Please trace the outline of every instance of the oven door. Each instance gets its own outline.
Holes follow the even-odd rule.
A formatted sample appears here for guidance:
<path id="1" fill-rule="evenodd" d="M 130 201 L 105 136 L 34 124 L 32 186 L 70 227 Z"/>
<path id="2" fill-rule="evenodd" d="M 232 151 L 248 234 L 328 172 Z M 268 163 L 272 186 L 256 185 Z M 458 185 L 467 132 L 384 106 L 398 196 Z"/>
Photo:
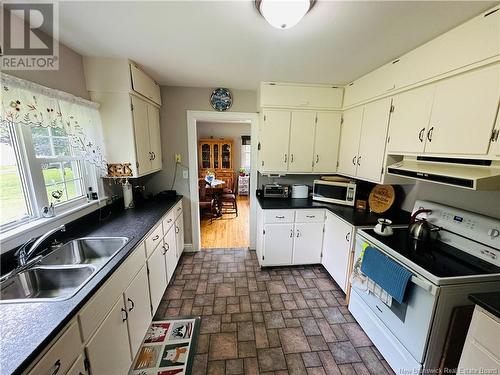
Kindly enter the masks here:
<path id="1" fill-rule="evenodd" d="M 384 303 L 378 298 L 371 293 L 358 287 L 355 282 L 352 288 L 355 290 L 362 301 L 380 320 L 385 328 L 391 332 L 414 358 L 418 363 L 423 363 L 425 356 L 426 347 L 434 313 L 435 304 L 437 300 L 436 290 L 429 281 L 421 278 L 420 276 L 414 275 L 410 280 L 407 289 L 404 302 L 400 305 L 394 298 L 390 307 Z M 377 248 L 371 242 L 359 234 L 356 237 L 355 259 L 358 259 L 364 244 L 367 243 L 371 246 Z M 386 254 L 382 249 L 378 249 Z"/>

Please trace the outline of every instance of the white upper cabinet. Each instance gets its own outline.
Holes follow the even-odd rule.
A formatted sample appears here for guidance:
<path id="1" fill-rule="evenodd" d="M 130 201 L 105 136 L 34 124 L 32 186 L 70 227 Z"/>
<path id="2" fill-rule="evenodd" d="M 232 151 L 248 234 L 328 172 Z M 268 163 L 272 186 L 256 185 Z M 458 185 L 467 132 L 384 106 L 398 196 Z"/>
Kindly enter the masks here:
<path id="1" fill-rule="evenodd" d="M 500 10 L 497 6 L 460 25 L 400 57 L 359 78 L 345 88 L 344 108 L 388 94 L 392 91 L 450 74 L 459 69 L 494 58 L 500 55 Z"/>
<path id="2" fill-rule="evenodd" d="M 364 107 L 358 107 L 347 111 L 343 115 L 343 122 L 341 130 L 340 144 L 338 162 L 338 172 L 344 174 L 355 177 L 357 164 L 356 163 L 358 155 L 359 145 Z"/>
<path id="3" fill-rule="evenodd" d="M 144 73 L 136 64 L 132 63 L 131 62 L 130 67 L 132 88 L 133 90 L 161 106 L 161 101 L 160 88 L 158 84 Z"/>
<path id="4" fill-rule="evenodd" d="M 313 172 L 318 173 L 331 173 L 336 171 L 338 158 L 341 123 L 341 114 L 332 112 L 318 112 L 316 115 L 316 123 L 313 164 Z"/>
<path id="5" fill-rule="evenodd" d="M 377 182 L 381 180 L 383 172 L 385 150 L 391 105 L 391 99 L 388 98 L 367 104 L 364 109 L 361 135 L 359 145 L 359 150 L 356 163 L 357 167 L 356 176 L 359 178 Z"/>
<path id="6" fill-rule="evenodd" d="M 261 82 L 260 91 L 260 107 L 296 108 L 313 109 L 326 109 L 333 110 L 342 108 L 343 88 L 339 87 L 320 85 L 290 84 L 282 83 Z"/>
<path id="7" fill-rule="evenodd" d="M 438 154 L 453 154 L 486 155 L 488 150 L 497 112 L 500 94 L 500 65 L 493 66 L 484 68 L 442 81 L 437 84 L 435 96 L 428 130 L 426 136 L 427 140 L 425 148 L 425 153 Z"/>
<path id="8" fill-rule="evenodd" d="M 275 172 L 279 171 L 286 172 L 288 168 L 288 157 L 290 129 L 291 112 L 284 110 L 264 110 L 263 117 L 260 123 L 259 141 L 260 145 L 259 158 L 259 170 L 262 172 Z"/>
<path id="9" fill-rule="evenodd" d="M 289 172 L 312 172 L 313 167 L 312 160 L 314 145 L 314 134 L 316 113 L 308 111 L 293 111 L 291 115 L 290 137 L 289 154 Z"/>
<path id="10" fill-rule="evenodd" d="M 126 59 L 113 59 L 84 57 L 84 67 L 87 87 L 92 100 L 99 103 L 106 148 L 106 157 L 109 167 L 117 166 L 117 168 L 128 167 L 131 172 L 131 177 L 139 177 L 162 169 L 159 106 L 161 102 L 159 86 L 134 64 Z"/>
<path id="11" fill-rule="evenodd" d="M 427 131 L 434 99 L 435 85 L 428 85 L 396 95 L 393 99 L 393 105 L 394 109 L 390 117 L 390 124 L 388 146 L 388 152 L 399 153 L 420 153 L 424 151 Z"/>

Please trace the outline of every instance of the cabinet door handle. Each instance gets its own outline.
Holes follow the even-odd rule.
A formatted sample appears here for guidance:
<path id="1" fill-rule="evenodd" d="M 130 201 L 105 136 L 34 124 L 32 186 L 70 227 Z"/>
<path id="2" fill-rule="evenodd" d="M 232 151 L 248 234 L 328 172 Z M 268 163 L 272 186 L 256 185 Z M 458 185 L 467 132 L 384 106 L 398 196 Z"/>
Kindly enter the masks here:
<path id="1" fill-rule="evenodd" d="M 319 162 L 319 156 L 317 153 L 316 158 L 316 164 L 320 163 Z"/>
<path id="2" fill-rule="evenodd" d="M 171 223 L 172 221 L 171 217 L 167 222 L 167 223 Z"/>
<path id="3" fill-rule="evenodd" d="M 56 375 L 59 371 L 61 366 L 61 362 L 59 358 L 55 363 L 54 362 L 53 369 L 51 375 Z"/>
<path id="4" fill-rule="evenodd" d="M 313 215 L 306 215 L 307 218 L 314 218 L 317 216 Z"/>
<path id="5" fill-rule="evenodd" d="M 153 237 L 152 240 L 155 241 L 159 239 L 159 235 L 157 235 Z"/>
<path id="6" fill-rule="evenodd" d="M 287 163 L 287 154 L 285 154 L 284 157 L 284 163 Z"/>
<path id="7" fill-rule="evenodd" d="M 135 305 L 134 301 L 129 298 L 127 298 L 127 300 L 130 304 L 131 305 L 128 311 L 130 312 L 131 311 L 134 309 Z"/>
<path id="8" fill-rule="evenodd" d="M 155 160 L 156 158 L 156 156 L 154 152 L 151 152 L 152 156 L 152 160 Z"/>
<path id="9" fill-rule="evenodd" d="M 175 233 L 179 233 L 180 229 L 179 231 L 179 227 L 176 226 L 175 229 Z"/>
<path id="10" fill-rule="evenodd" d="M 293 232 L 294 232 L 292 228 L 290 231 L 290 238 L 294 237 L 293 236 Z"/>
<path id="11" fill-rule="evenodd" d="M 294 154 L 292 153 L 291 155 L 290 162 L 293 163 L 294 161 Z"/>
<path id="12" fill-rule="evenodd" d="M 164 245 L 162 247 L 163 251 L 162 254 L 165 255 L 168 250 L 166 249 Z"/>
<path id="13" fill-rule="evenodd" d="M 275 218 L 279 219 L 283 219 L 286 217 L 284 216 L 275 216 Z"/>
<path id="14" fill-rule="evenodd" d="M 125 322 L 128 318 L 128 313 L 126 309 L 122 308 L 121 309 L 122 313 L 124 313 L 124 317 L 122 317 L 122 322 Z"/>
<path id="15" fill-rule="evenodd" d="M 296 237 L 298 237 L 296 238 L 300 237 L 300 232 L 298 228 L 297 231 Z"/>
<path id="16" fill-rule="evenodd" d="M 360 166 L 360 164 L 361 156 L 358 156 L 357 161 L 357 165 Z"/>
<path id="17" fill-rule="evenodd" d="M 425 127 L 421 129 L 419 133 L 418 137 L 421 143 L 422 142 L 424 141 L 424 137 Z"/>
<path id="18" fill-rule="evenodd" d="M 354 156 L 352 160 L 352 164 L 355 165 L 356 165 L 356 156 Z"/>
<path id="19" fill-rule="evenodd" d="M 352 233 L 348 232 L 345 237 L 346 241 L 349 242 L 350 234 Z"/>
<path id="20" fill-rule="evenodd" d="M 431 127 L 428 132 L 427 134 L 427 138 L 429 142 L 432 142 L 432 138 L 433 132 L 434 127 Z"/>

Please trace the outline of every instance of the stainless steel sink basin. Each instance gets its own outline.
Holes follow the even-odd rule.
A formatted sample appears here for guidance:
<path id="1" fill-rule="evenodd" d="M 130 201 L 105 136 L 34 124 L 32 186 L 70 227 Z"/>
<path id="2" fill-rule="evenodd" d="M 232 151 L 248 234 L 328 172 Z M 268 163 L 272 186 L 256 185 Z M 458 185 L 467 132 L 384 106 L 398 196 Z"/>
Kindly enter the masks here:
<path id="1" fill-rule="evenodd" d="M 59 267 L 35 267 L 21 272 L 11 277 L 0 284 L 2 303 L 12 299 L 12 302 L 20 302 L 23 300 L 29 300 L 38 302 L 44 300 L 56 300 L 67 299 L 76 293 L 92 276 L 96 270 L 96 266 L 86 265 L 85 266 Z"/>
<path id="2" fill-rule="evenodd" d="M 0 303 L 8 303 L 54 301 L 68 299 L 78 292 L 93 276 L 103 266 L 120 250 L 125 246 L 129 239 L 125 237 L 87 237 L 73 240 L 65 244 L 44 257 L 32 267 L 21 270 L 16 270 L 5 276 L 0 285 Z"/>
<path id="3" fill-rule="evenodd" d="M 124 237 L 89 237 L 87 238 L 81 238 L 70 241 L 48 255 L 44 257 L 40 263 L 42 265 L 60 265 L 83 264 L 88 264 L 101 265 L 108 260 L 127 243 L 128 238 Z"/>

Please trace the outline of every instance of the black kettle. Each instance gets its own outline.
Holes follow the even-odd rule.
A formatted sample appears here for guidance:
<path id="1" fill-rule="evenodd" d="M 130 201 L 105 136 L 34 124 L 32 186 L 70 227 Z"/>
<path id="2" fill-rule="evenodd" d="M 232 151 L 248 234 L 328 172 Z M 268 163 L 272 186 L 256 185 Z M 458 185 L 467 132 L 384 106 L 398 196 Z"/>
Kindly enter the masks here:
<path id="1" fill-rule="evenodd" d="M 419 244 L 423 244 L 428 243 L 434 241 L 438 238 L 438 233 L 441 228 L 433 225 L 425 219 L 417 219 L 417 216 L 422 213 L 430 213 L 433 211 L 429 209 L 420 209 L 415 212 L 411 217 L 410 222 L 408 229 L 410 238 L 414 240 L 414 247 L 416 250 Z"/>

